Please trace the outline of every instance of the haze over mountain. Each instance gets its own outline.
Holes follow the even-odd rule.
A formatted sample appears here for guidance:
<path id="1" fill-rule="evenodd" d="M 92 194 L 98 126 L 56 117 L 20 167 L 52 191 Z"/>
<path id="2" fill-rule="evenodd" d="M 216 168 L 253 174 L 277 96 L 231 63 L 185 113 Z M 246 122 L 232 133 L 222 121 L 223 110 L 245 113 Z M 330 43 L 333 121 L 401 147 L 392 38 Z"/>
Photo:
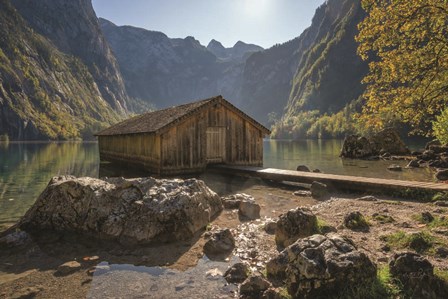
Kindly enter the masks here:
<path id="1" fill-rule="evenodd" d="M 188 37 L 184 39 L 176 38 L 170 38 L 163 33 L 130 26 L 117 26 L 111 22 L 100 18 L 101 27 L 117 58 L 128 91 L 130 96 L 151 103 L 158 108 L 187 102 L 196 99 L 205 98 L 220 94 L 232 101 L 237 99 L 246 57 L 255 52 L 263 49 L 259 46 L 246 44 L 242 42 L 236 43 L 234 47 L 225 49 L 218 41 L 212 41 L 208 47 L 203 46 L 193 37 Z"/>

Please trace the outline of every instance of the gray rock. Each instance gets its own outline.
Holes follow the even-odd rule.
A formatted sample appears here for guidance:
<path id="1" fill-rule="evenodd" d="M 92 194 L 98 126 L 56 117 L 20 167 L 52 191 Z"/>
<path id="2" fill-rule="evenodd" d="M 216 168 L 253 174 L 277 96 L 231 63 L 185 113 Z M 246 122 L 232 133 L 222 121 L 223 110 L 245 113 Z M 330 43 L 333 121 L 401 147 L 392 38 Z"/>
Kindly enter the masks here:
<path id="1" fill-rule="evenodd" d="M 225 209 L 239 209 L 241 201 L 253 201 L 254 199 L 253 197 L 247 194 L 243 193 L 239 193 L 237 194 L 236 194 L 220 198 L 222 199 L 223 205 Z"/>
<path id="2" fill-rule="evenodd" d="M 351 212 L 347 214 L 344 218 L 344 226 L 350 229 L 357 230 L 362 230 L 370 228 L 366 220 L 363 215 L 358 211 L 354 211 L 356 212 Z"/>
<path id="3" fill-rule="evenodd" d="M 305 165 L 301 165 L 297 166 L 296 170 L 298 171 L 307 172 L 311 172 L 311 170 Z"/>
<path id="4" fill-rule="evenodd" d="M 421 159 L 425 161 L 429 161 L 435 158 L 436 156 L 434 152 L 430 150 L 425 150 L 422 154 Z"/>
<path id="5" fill-rule="evenodd" d="M 169 180 L 158 180 L 151 178 L 125 179 L 119 178 L 103 180 L 85 177 L 79 178 L 65 176 L 53 178 L 30 210 L 26 214 L 20 225 L 24 230 L 45 229 L 66 232 L 74 232 L 102 239 L 116 240 L 124 244 L 143 244 L 153 242 L 184 240 L 193 237 L 195 233 L 206 226 L 222 209 L 221 201 L 218 195 L 207 187 L 202 181 L 194 179 L 182 180 L 177 179 Z"/>
<path id="6" fill-rule="evenodd" d="M 261 206 L 258 204 L 253 200 L 245 200 L 240 202 L 239 209 L 239 215 L 243 217 L 244 218 L 251 220 L 259 219 L 260 217 Z"/>
<path id="7" fill-rule="evenodd" d="M 288 291 L 293 298 L 323 298 L 334 297 L 343 286 L 355 287 L 368 285 L 376 279 L 376 267 L 365 254 L 357 249 L 351 240 L 335 234 L 331 234 L 326 236 L 320 235 L 316 235 L 298 240 L 293 244 L 287 247 L 281 254 L 288 256 L 288 262 L 285 272 L 285 281 Z"/>
<path id="8" fill-rule="evenodd" d="M 261 298 L 262 299 L 286 299 L 286 298 L 278 288 L 270 287 L 272 288 L 267 289 L 263 294 Z"/>
<path id="9" fill-rule="evenodd" d="M 313 169 L 312 172 L 315 173 L 321 173 L 323 172 L 319 169 Z"/>
<path id="10" fill-rule="evenodd" d="M 244 263 L 237 263 L 228 268 L 224 275 L 225 278 L 227 282 L 232 283 L 241 283 L 245 281 L 248 277 L 248 275 L 250 271 L 248 265 Z"/>
<path id="11" fill-rule="evenodd" d="M 423 223 L 429 223 L 435 220 L 434 219 L 434 218 L 430 212 L 423 212 L 422 211 L 421 216 Z"/>
<path id="12" fill-rule="evenodd" d="M 266 233 L 271 234 L 275 234 L 277 227 L 277 222 L 273 221 L 269 221 L 264 224 L 264 229 Z"/>
<path id="13" fill-rule="evenodd" d="M 81 268 L 81 264 L 79 262 L 75 261 L 70 261 L 58 266 L 56 273 L 56 274 L 61 275 L 67 275 L 76 271 L 80 269 Z"/>
<path id="14" fill-rule="evenodd" d="M 440 171 L 439 169 L 435 175 L 436 179 L 440 181 L 444 181 L 448 180 L 448 169 L 441 169 Z"/>
<path id="15" fill-rule="evenodd" d="M 276 256 L 270 259 L 266 264 L 266 271 L 269 278 L 272 278 L 281 281 L 286 278 L 286 269 L 288 266 L 289 261 L 287 252 L 284 250 Z"/>
<path id="16" fill-rule="evenodd" d="M 350 135 L 352 136 L 347 136 L 344 140 L 340 155 L 341 157 L 350 158 L 363 158 L 374 155 L 375 153 L 373 149 L 372 145 L 368 139 L 364 137 L 360 137 L 356 135 Z"/>
<path id="17" fill-rule="evenodd" d="M 306 208 L 299 208 L 291 210 L 286 213 L 279 216 L 279 220 L 277 222 L 277 227 L 275 235 L 275 239 L 277 246 L 282 247 L 288 246 L 293 243 L 299 238 L 307 237 L 314 234 L 318 232 L 317 218 L 312 212 L 312 211 Z"/>
<path id="18" fill-rule="evenodd" d="M 399 280 L 403 286 L 403 290 L 412 290 L 412 298 L 448 298 L 448 285 L 446 282 L 434 275 L 434 269 L 432 264 L 425 258 L 419 254 L 408 252 L 403 253 L 398 253 L 393 256 L 389 264 L 391 274 L 394 278 Z"/>
<path id="19" fill-rule="evenodd" d="M 24 246 L 33 241 L 27 232 L 19 230 L 10 233 L 5 236 L 0 238 L 0 245 L 4 244 L 5 246 L 10 247 Z"/>
<path id="20" fill-rule="evenodd" d="M 409 149 L 406 146 L 395 129 L 387 128 L 368 138 L 364 137 L 360 137 L 356 135 L 352 135 L 345 138 L 340 156 L 348 158 L 365 158 L 387 153 L 391 155 L 406 155 L 410 153 Z"/>
<path id="21" fill-rule="evenodd" d="M 264 278 L 260 275 L 253 275 L 249 277 L 241 284 L 240 289 L 240 293 L 248 298 L 260 298 L 264 292 L 272 286 L 271 283 Z"/>
<path id="22" fill-rule="evenodd" d="M 301 197 L 311 197 L 311 195 L 312 195 L 310 191 L 304 190 L 297 190 L 299 191 L 295 191 L 294 190 L 293 195 Z"/>
<path id="23" fill-rule="evenodd" d="M 447 258 L 448 256 L 448 248 L 444 247 L 438 247 L 436 250 L 436 255 L 442 258 Z"/>
<path id="24" fill-rule="evenodd" d="M 378 198 L 377 198 L 373 196 L 365 196 L 358 198 L 355 200 L 362 201 L 368 201 L 373 202 L 378 201 Z"/>
<path id="25" fill-rule="evenodd" d="M 312 182 L 311 187 L 311 193 L 313 198 L 318 199 L 325 199 L 329 197 L 329 193 L 327 185 L 319 182 L 314 181 L 316 182 Z"/>
<path id="26" fill-rule="evenodd" d="M 391 171 L 402 171 L 402 167 L 400 165 L 394 164 L 392 164 L 388 166 L 387 169 Z"/>
<path id="27" fill-rule="evenodd" d="M 433 203 L 437 206 L 448 207 L 448 201 L 437 201 Z"/>
<path id="28" fill-rule="evenodd" d="M 419 161 L 417 160 L 411 160 L 407 165 L 406 167 L 409 168 L 419 168 L 420 166 Z"/>
<path id="29" fill-rule="evenodd" d="M 429 150 L 433 151 L 436 154 L 448 153 L 448 148 L 447 146 L 439 145 L 430 145 L 429 148 Z"/>
<path id="30" fill-rule="evenodd" d="M 230 230 L 228 229 L 223 229 L 212 232 L 210 239 L 204 244 L 204 253 L 209 257 L 231 253 L 235 246 L 235 240 Z"/>
<path id="31" fill-rule="evenodd" d="M 430 148 L 430 146 L 435 145 L 440 146 L 441 144 L 439 140 L 435 139 L 433 140 L 432 140 L 426 143 L 425 148 L 425 150 L 429 150 Z"/>

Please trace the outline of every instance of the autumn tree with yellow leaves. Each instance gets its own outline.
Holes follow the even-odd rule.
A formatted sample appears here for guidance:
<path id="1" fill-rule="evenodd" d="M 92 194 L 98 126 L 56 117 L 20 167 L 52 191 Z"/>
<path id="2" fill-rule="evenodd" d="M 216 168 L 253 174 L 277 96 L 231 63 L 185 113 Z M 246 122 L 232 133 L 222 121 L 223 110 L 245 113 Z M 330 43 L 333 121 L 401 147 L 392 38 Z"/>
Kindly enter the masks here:
<path id="1" fill-rule="evenodd" d="M 438 129 L 448 126 L 448 117 L 440 117 L 443 111 L 447 109 L 448 99 L 448 0 L 362 0 L 362 5 L 368 16 L 359 25 L 359 33 L 356 38 L 359 43 L 358 54 L 365 60 L 369 60 L 369 74 L 362 80 L 367 86 L 364 95 L 366 103 L 359 117 L 359 121 L 369 127 L 379 129 L 392 125 L 398 122 L 410 125 L 415 133 L 427 135 L 434 134 L 441 140 L 445 133 Z"/>

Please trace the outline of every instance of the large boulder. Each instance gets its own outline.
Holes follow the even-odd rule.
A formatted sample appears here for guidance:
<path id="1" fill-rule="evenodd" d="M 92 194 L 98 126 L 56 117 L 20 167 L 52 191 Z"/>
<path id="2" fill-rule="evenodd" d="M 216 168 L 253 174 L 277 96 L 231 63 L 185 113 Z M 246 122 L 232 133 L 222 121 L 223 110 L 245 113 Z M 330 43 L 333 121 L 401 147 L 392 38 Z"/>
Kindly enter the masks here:
<path id="1" fill-rule="evenodd" d="M 360 137 L 356 135 L 350 135 L 345 138 L 343 144 L 340 155 L 341 157 L 352 158 L 365 158 L 374 155 L 375 153 L 372 145 L 368 139 L 364 137 Z"/>
<path id="2" fill-rule="evenodd" d="M 387 128 L 370 137 L 369 140 L 373 145 L 373 150 L 379 153 L 383 152 L 387 152 L 393 155 L 406 155 L 410 154 L 410 150 L 408 149 L 396 130 L 392 128 Z"/>
<path id="3" fill-rule="evenodd" d="M 387 128 L 373 135 L 368 138 L 355 135 L 347 136 L 344 141 L 340 156 L 348 158 L 365 158 L 379 155 L 383 153 L 388 153 L 392 155 L 407 155 L 411 153 L 400 137 L 397 131 L 391 128 Z"/>
<path id="4" fill-rule="evenodd" d="M 276 263 L 268 263 L 267 272 L 271 277 L 275 278 L 276 273 L 283 275 L 290 295 L 294 298 L 332 298 L 349 286 L 349 288 L 354 289 L 361 286 L 367 286 L 375 280 L 376 276 L 376 268 L 367 255 L 357 249 L 351 240 L 335 234 L 330 234 L 326 236 L 320 235 L 314 235 L 307 238 L 299 239 L 279 254 L 284 257 L 277 258 Z M 274 271 L 272 271 L 273 265 L 275 265 Z"/>
<path id="5" fill-rule="evenodd" d="M 432 264 L 424 257 L 418 254 L 410 252 L 396 253 L 391 259 L 389 264 L 390 268 L 390 272 L 392 276 L 400 281 L 409 298 L 448 298 L 448 285 L 446 282 L 434 275 L 434 269 Z"/>
<path id="6" fill-rule="evenodd" d="M 314 234 L 318 232 L 318 227 L 317 218 L 310 209 L 300 207 L 289 211 L 284 214 L 280 215 L 277 224 L 275 235 L 275 239 L 277 246 L 284 248 L 295 242 L 299 238 L 307 237 Z"/>
<path id="7" fill-rule="evenodd" d="M 199 230 L 205 227 L 222 209 L 220 197 L 205 185 L 203 181 L 194 179 L 182 180 L 178 179 L 168 180 L 159 180 L 152 178 L 144 178 L 130 179 L 116 178 L 104 180 L 86 177 L 80 178 L 70 176 L 54 177 L 21 222 L 20 227 L 25 230 L 38 230 L 47 229 L 64 232 L 73 232 L 101 239 L 116 240 L 123 244 L 134 244 L 149 243 L 155 241 L 171 241 L 189 239 Z"/>

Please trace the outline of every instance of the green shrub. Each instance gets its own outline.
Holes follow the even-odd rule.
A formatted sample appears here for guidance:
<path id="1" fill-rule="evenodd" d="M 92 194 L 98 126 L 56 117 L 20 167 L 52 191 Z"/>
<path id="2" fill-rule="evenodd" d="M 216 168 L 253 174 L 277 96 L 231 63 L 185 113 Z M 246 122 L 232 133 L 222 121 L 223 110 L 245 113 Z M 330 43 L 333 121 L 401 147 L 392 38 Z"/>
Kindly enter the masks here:
<path id="1" fill-rule="evenodd" d="M 441 143 L 448 143 L 448 108 L 445 108 L 440 115 L 436 117 L 436 120 L 432 123 L 434 135 Z"/>

